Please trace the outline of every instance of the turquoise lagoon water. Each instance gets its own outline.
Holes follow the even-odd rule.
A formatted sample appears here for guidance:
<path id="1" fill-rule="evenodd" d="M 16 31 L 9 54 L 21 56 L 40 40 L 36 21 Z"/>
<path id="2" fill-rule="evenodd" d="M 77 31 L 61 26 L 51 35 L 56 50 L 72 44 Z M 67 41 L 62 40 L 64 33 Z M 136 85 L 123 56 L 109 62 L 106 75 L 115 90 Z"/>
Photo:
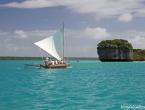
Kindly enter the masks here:
<path id="1" fill-rule="evenodd" d="M 145 62 L 106 62 L 108 63 L 97 61 L 82 61 L 78 62 L 74 61 L 71 61 L 71 67 L 64 69 L 45 69 L 41 68 L 41 69 L 34 67 L 24 68 L 24 63 L 32 64 L 36 63 L 40 63 L 43 61 L 24 61 L 16 60 L 2 61 L 1 59 L 0 64 L 0 110 L 53 110 L 51 109 L 58 110 L 118 110 L 122 109 L 127 110 L 127 107 L 133 107 L 138 106 L 138 109 L 145 109 L 145 93 Z"/>

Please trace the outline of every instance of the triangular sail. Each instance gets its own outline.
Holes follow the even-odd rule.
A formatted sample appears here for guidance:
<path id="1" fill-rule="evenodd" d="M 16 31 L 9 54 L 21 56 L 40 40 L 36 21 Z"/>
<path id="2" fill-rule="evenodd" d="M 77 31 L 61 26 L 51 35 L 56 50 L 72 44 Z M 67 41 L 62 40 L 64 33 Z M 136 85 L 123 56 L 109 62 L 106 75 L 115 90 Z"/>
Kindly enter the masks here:
<path id="1" fill-rule="evenodd" d="M 64 32 L 64 28 L 61 29 L 51 36 L 47 38 L 40 41 L 33 43 L 48 53 L 54 57 L 58 60 L 62 60 L 63 58 L 63 40 Z"/>

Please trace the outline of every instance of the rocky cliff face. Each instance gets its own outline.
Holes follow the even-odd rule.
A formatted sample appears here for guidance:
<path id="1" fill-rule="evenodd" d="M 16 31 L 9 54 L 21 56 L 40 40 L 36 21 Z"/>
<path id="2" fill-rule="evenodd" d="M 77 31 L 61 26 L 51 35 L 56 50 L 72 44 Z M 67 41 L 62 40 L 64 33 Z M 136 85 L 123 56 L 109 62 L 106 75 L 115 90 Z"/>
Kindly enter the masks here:
<path id="1" fill-rule="evenodd" d="M 117 47 L 102 47 L 104 48 L 100 47 L 97 47 L 97 51 L 99 56 L 100 61 L 133 61 L 133 53 L 132 49 L 131 49 L 124 47 L 119 46 Z"/>

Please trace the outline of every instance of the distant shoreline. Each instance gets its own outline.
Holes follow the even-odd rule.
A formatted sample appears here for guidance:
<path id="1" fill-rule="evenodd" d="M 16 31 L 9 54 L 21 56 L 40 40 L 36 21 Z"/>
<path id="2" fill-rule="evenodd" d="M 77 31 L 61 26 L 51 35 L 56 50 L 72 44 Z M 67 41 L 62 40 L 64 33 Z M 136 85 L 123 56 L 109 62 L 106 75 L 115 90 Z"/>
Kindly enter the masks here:
<path id="1" fill-rule="evenodd" d="M 0 56 L 0 60 L 42 60 L 42 57 L 29 57 L 25 56 L 27 57 L 17 56 Z M 99 60 L 99 58 L 91 57 L 65 57 L 66 60 L 78 60 L 76 61 L 83 60 Z M 135 60 L 137 61 L 133 60 L 133 62 L 145 62 L 145 61 L 139 61 Z M 51 59 L 55 59 L 53 57 L 49 57 Z M 45 60 L 45 57 L 43 57 L 43 60 Z"/>
<path id="2" fill-rule="evenodd" d="M 42 58 L 42 57 L 26 57 L 12 56 L 0 56 L 0 60 L 42 60 Z M 100 60 L 98 58 L 90 57 L 65 57 L 66 61 L 67 59 L 72 60 Z M 52 59 L 54 58 L 52 57 L 48 57 Z M 44 61 L 45 59 L 45 57 L 43 57 Z"/>

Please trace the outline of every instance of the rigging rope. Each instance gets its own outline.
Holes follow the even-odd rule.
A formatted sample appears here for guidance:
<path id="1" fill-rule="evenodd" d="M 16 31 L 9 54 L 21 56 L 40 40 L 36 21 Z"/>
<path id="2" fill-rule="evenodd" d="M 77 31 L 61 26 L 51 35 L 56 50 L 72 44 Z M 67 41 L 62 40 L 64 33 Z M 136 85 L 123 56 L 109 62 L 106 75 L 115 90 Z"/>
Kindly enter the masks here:
<path id="1" fill-rule="evenodd" d="M 43 56 L 42 55 L 41 48 L 38 47 L 41 54 L 42 61 L 44 62 Z"/>
<path id="2" fill-rule="evenodd" d="M 68 37 L 65 37 L 66 36 L 66 32 L 65 32 L 64 38 L 65 42 L 65 46 L 66 50 L 65 48 L 66 52 L 67 60 L 69 61 L 68 53 L 67 44 L 66 38 Z"/>

